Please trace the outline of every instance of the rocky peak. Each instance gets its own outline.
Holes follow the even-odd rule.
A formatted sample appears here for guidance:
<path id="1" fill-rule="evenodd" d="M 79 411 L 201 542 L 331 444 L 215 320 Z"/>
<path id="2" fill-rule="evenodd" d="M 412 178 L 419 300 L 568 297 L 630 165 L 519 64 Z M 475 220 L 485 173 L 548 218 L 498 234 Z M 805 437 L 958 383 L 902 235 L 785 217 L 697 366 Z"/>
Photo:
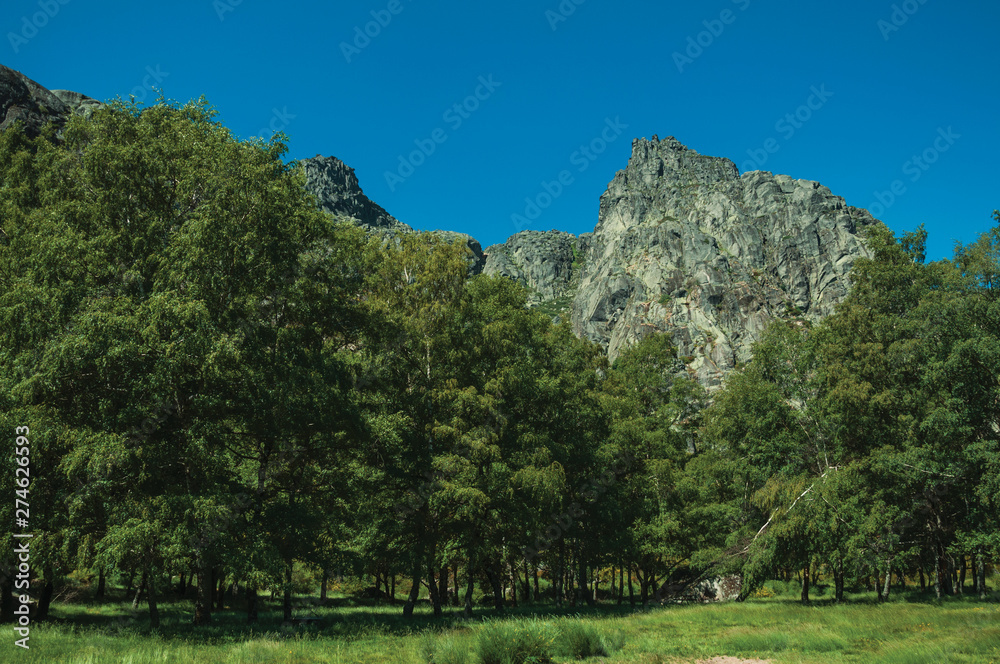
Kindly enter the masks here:
<path id="1" fill-rule="evenodd" d="M 354 170 L 336 157 L 325 157 L 318 155 L 314 158 L 299 161 L 305 172 L 307 189 L 316 197 L 319 208 L 333 215 L 350 217 L 359 224 L 369 228 L 393 230 L 401 232 L 412 231 L 411 227 L 400 222 L 364 194 Z"/>
<path id="2" fill-rule="evenodd" d="M 37 137 L 45 123 L 52 122 L 62 126 L 72 111 L 58 96 L 22 74 L 0 64 L 0 131 L 8 129 L 18 120 L 24 122 L 26 134 Z"/>
<path id="3" fill-rule="evenodd" d="M 632 144 L 632 153 L 627 167 L 620 174 L 626 184 L 637 184 L 654 185 L 665 182 L 673 182 L 682 185 L 690 185 L 695 184 L 710 185 L 717 182 L 734 180 L 740 177 L 736 165 L 728 159 L 701 155 L 685 146 L 672 136 L 660 140 L 655 134 L 652 140 L 641 138 L 635 139 Z"/>
<path id="4" fill-rule="evenodd" d="M 868 254 L 861 234 L 865 226 L 876 222 L 867 211 L 849 206 L 820 183 L 759 171 L 741 174 L 731 160 L 698 154 L 672 137 L 662 140 L 635 139 L 627 167 L 616 174 L 601 197 L 596 232 L 578 238 L 555 231 L 518 233 L 502 245 L 488 247 L 485 273 L 509 275 L 529 288 L 532 304 L 554 315 L 570 314 L 575 332 L 604 346 L 612 360 L 627 346 L 650 334 L 669 333 L 687 372 L 711 390 L 719 387 L 727 373 L 750 359 L 751 345 L 770 321 L 777 318 L 814 321 L 830 313 L 848 292 L 848 273 L 855 258 Z"/>
<path id="5" fill-rule="evenodd" d="M 364 194 L 354 170 L 338 158 L 318 156 L 298 161 L 306 174 L 306 189 L 315 196 L 320 209 L 337 217 L 347 217 L 372 232 L 390 235 L 414 232 L 413 228 L 399 221 Z M 450 241 L 463 242 L 470 251 L 470 271 L 474 274 L 481 272 L 485 263 L 485 257 L 479 242 L 467 234 L 449 231 L 435 231 L 436 234 Z"/>
<path id="6" fill-rule="evenodd" d="M 600 200 L 599 218 L 572 311 L 575 331 L 605 346 L 612 360 L 625 346 L 657 331 L 670 334 L 689 371 L 709 388 L 718 387 L 727 372 L 750 359 L 750 347 L 767 324 L 774 318 L 797 318 L 814 321 L 832 312 L 848 291 L 848 273 L 855 258 L 868 254 L 858 231 L 875 221 L 868 212 L 848 205 L 820 183 L 759 171 L 741 174 L 730 160 L 699 155 L 671 138 L 661 141 L 635 140 L 627 169 L 617 173 Z"/>

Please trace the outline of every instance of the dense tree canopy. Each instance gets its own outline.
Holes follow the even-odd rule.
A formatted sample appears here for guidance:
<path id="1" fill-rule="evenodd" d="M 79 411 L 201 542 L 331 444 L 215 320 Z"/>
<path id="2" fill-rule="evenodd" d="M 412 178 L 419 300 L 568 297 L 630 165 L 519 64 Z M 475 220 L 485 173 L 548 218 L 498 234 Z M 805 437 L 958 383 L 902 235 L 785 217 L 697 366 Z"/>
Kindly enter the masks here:
<path id="1" fill-rule="evenodd" d="M 710 576 L 740 573 L 745 597 L 767 578 L 799 574 L 806 602 L 812 579 L 832 577 L 840 600 L 846 585 L 870 584 L 886 595 L 892 576 L 928 576 L 939 594 L 956 592 L 955 576 L 969 572 L 983 594 L 985 570 L 1000 551 L 1000 297 L 1000 225 L 946 261 L 924 264 L 924 229 L 898 239 L 879 225 L 866 238 L 872 257 L 856 261 L 849 298 L 827 320 L 777 320 L 762 334 L 751 361 L 711 396 L 689 377 L 665 335 L 650 335 L 609 364 L 600 349 L 527 305 L 527 292 L 508 278 L 469 275 L 467 249 L 429 234 L 371 235 L 318 211 L 280 140 L 238 142 L 204 102 L 161 103 L 147 109 L 120 103 L 72 120 L 59 140 L 52 130 L 32 140 L 16 129 L 0 134 L 0 425 L 31 427 L 32 560 L 43 587 L 37 611 L 44 618 L 56 582 L 75 570 L 116 577 L 145 595 L 155 625 L 157 596 L 197 580 L 195 622 L 208 622 L 224 582 L 245 586 L 248 618 L 255 621 L 259 589 L 281 589 L 288 619 L 296 566 L 317 570 L 324 584 L 331 574 L 371 576 L 379 593 L 394 593 L 397 580 L 409 581 L 408 615 L 424 591 L 438 614 L 451 601 L 471 612 L 474 587 L 484 588 L 495 604 L 540 599 L 540 577 L 554 601 L 594 602 L 603 584 L 634 601 L 663 600 Z M 0 557 L 0 611 L 9 618 L 13 561 Z M 0 491 L 14 495 L 13 458 L 5 457 Z M 11 499 L 0 505 L 5 529 L 14 523 Z"/>

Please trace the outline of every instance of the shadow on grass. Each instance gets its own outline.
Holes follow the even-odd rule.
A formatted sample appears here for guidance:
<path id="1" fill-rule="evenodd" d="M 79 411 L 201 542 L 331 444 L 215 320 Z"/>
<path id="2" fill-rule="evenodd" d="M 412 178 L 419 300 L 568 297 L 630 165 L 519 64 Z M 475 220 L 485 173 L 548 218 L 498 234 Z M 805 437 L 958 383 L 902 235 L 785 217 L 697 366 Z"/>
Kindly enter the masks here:
<path id="1" fill-rule="evenodd" d="M 67 604 L 54 604 L 49 623 L 82 635 L 97 633 L 113 636 L 128 635 L 153 635 L 165 640 L 178 640 L 201 644 L 219 644 L 239 642 L 254 638 L 332 638 L 353 641 L 389 636 L 400 636 L 459 629 L 479 623 L 483 620 L 533 618 L 548 619 L 572 616 L 600 618 L 618 617 L 688 605 L 669 604 L 646 607 L 605 603 L 592 607 L 584 605 L 524 604 L 501 611 L 477 606 L 473 618 L 465 618 L 461 607 L 446 607 L 442 616 L 435 617 L 427 600 L 418 604 L 412 618 L 402 617 L 402 602 L 348 597 L 332 598 L 321 604 L 317 597 L 296 597 L 293 624 L 284 624 L 279 598 L 260 597 L 258 623 L 247 624 L 245 607 L 236 599 L 233 608 L 212 612 L 212 624 L 197 627 L 192 624 L 194 604 L 192 599 L 166 598 L 160 602 L 160 628 L 151 630 L 147 608 L 144 604 L 134 611 L 130 601 L 89 599 Z M 808 607 L 828 610 L 840 606 L 876 606 L 880 604 L 917 604 L 941 606 L 983 605 L 976 595 L 949 596 L 938 600 L 932 591 L 908 590 L 892 592 L 887 602 L 879 602 L 874 592 L 850 592 L 843 604 L 836 604 L 831 593 L 814 597 Z M 768 598 L 748 600 L 747 604 L 801 606 L 797 596 L 788 593 Z M 997 593 L 992 593 L 985 603 L 997 603 Z"/>
<path id="2" fill-rule="evenodd" d="M 553 618 L 576 616 L 600 618 L 623 616 L 651 610 L 637 605 L 558 606 L 542 604 L 523 604 L 500 611 L 491 608 L 477 607 L 472 618 L 466 618 L 461 607 L 446 607 L 442 616 L 435 617 L 427 600 L 418 604 L 411 619 L 402 617 L 402 602 L 361 600 L 338 598 L 322 603 L 314 597 L 298 597 L 296 601 L 292 624 L 284 624 L 280 600 L 259 599 L 258 622 L 248 625 L 245 607 L 237 601 L 234 608 L 213 612 L 211 625 L 193 626 L 194 604 L 192 599 L 166 599 L 159 602 L 160 628 L 151 629 L 147 607 L 143 604 L 136 610 L 132 610 L 130 601 L 96 600 L 54 605 L 48 623 L 82 634 L 133 635 L 155 635 L 166 640 L 181 640 L 193 643 L 210 644 L 232 643 L 266 635 L 271 638 L 335 638 L 347 640 L 361 640 L 374 637 L 408 635 L 457 629 L 479 623 L 486 619 Z M 316 620 L 303 625 L 308 618 Z"/>

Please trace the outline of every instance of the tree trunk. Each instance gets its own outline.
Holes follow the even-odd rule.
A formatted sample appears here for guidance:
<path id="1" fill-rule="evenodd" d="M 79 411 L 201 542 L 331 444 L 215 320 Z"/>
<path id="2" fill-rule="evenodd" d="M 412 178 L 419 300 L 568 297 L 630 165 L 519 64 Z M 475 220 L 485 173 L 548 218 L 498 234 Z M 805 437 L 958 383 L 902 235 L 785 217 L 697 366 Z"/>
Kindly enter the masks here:
<path id="1" fill-rule="evenodd" d="M 132 609 L 136 611 L 145 593 L 145 590 L 148 583 L 148 573 L 144 570 L 139 584 L 136 588 L 132 604 Z"/>
<path id="2" fill-rule="evenodd" d="M 945 576 L 945 592 L 949 595 L 954 595 L 955 593 L 954 585 L 955 573 L 955 564 L 953 556 L 945 554 L 943 558 L 945 566 L 944 572 Z"/>
<path id="3" fill-rule="evenodd" d="M 160 627 L 160 620 L 157 602 L 156 587 L 156 575 L 150 572 L 147 576 L 147 596 L 150 621 L 150 627 L 155 629 Z"/>
<path id="4" fill-rule="evenodd" d="M 610 579 L 610 596 L 612 600 L 617 596 L 616 590 L 617 574 L 616 569 L 614 565 L 612 565 Z"/>
<path id="5" fill-rule="evenodd" d="M 889 599 L 891 587 L 892 567 L 892 558 L 887 561 L 887 567 L 885 581 L 882 593 L 882 601 L 886 601 Z"/>
<path id="6" fill-rule="evenodd" d="M 403 616 L 411 619 L 415 605 L 419 599 L 421 580 L 421 566 L 418 562 L 414 567 L 412 575 L 412 584 L 408 598 L 403 609 Z"/>
<path id="7" fill-rule="evenodd" d="M 516 567 L 512 563 L 511 568 L 511 604 L 515 609 L 518 605 L 518 586 L 520 581 Z"/>
<path id="8" fill-rule="evenodd" d="M 629 601 L 631 606 L 635 606 L 635 598 L 633 585 L 632 572 L 632 567 L 630 562 L 628 568 L 628 579 Z"/>
<path id="9" fill-rule="evenodd" d="M 623 603 L 624 591 L 624 584 L 625 566 L 620 564 L 619 569 L 619 582 L 618 589 L 617 604 L 620 605 Z"/>
<path id="10" fill-rule="evenodd" d="M 563 596 L 564 566 L 565 568 L 565 549 L 563 540 L 560 540 L 559 545 L 558 570 L 558 574 L 555 580 L 555 597 L 557 606 L 562 606 Z"/>
<path id="11" fill-rule="evenodd" d="M 837 558 L 834 570 L 835 584 L 835 602 L 840 603 L 844 602 L 844 579 L 843 558 L 843 554 L 838 551 Z"/>
<path id="12" fill-rule="evenodd" d="M 433 609 L 434 617 L 440 617 L 443 613 L 441 603 L 441 599 L 439 591 L 439 585 L 435 578 L 433 566 L 429 565 L 428 570 L 429 575 L 428 580 L 428 587 L 430 599 Z"/>
<path id="13" fill-rule="evenodd" d="M 134 568 L 129 571 L 124 592 L 124 599 L 128 599 L 128 597 L 132 594 L 135 572 Z"/>
<path id="14" fill-rule="evenodd" d="M 533 592 L 533 598 L 535 602 L 539 602 L 541 598 L 539 583 L 539 579 L 538 568 L 536 563 L 532 562 Z"/>
<path id="15" fill-rule="evenodd" d="M 467 576 L 467 584 L 464 602 L 464 616 L 468 618 L 472 617 L 473 613 L 474 574 L 471 565 L 467 564 L 466 568 Z"/>
<path id="16" fill-rule="evenodd" d="M 390 585 L 389 596 L 391 602 L 395 602 L 396 598 L 396 577 L 394 572 L 390 577 Z"/>
<path id="17" fill-rule="evenodd" d="M 575 607 L 577 603 L 577 597 L 574 586 L 575 582 L 574 579 L 575 577 L 572 566 L 573 561 L 571 559 L 567 564 L 565 574 L 566 572 L 566 580 L 565 578 L 566 587 L 565 596 L 570 600 L 570 606 Z"/>
<path id="18" fill-rule="evenodd" d="M 801 601 L 804 605 L 809 603 L 810 571 L 809 564 L 802 570 L 802 582 Z"/>
<path id="19" fill-rule="evenodd" d="M 960 564 L 958 581 L 956 590 L 959 595 L 963 595 L 964 591 L 967 572 L 967 556 L 963 553 L 960 559 Z"/>
<path id="20" fill-rule="evenodd" d="M 980 600 L 984 600 L 987 599 L 985 577 L 985 553 L 982 547 L 980 547 L 977 552 L 975 565 L 976 585 L 976 589 Z"/>
<path id="21" fill-rule="evenodd" d="M 641 606 L 648 606 L 649 592 L 649 578 L 648 574 L 643 574 L 642 570 L 637 567 L 636 570 L 636 575 L 639 581 L 640 589 L 640 602 Z"/>
<path id="22" fill-rule="evenodd" d="M 578 572 L 579 576 L 578 585 L 578 591 L 581 600 L 585 601 L 588 606 L 594 606 L 595 602 L 593 597 L 588 588 L 587 568 L 582 553 L 582 544 L 578 549 Z"/>
<path id="23" fill-rule="evenodd" d="M 216 607 L 219 612 L 224 610 L 225 589 L 226 585 L 225 583 L 226 573 L 220 570 L 217 581 L 216 596 Z"/>
<path id="24" fill-rule="evenodd" d="M 106 579 L 104 569 L 102 566 L 99 570 L 98 587 L 97 585 L 96 597 L 101 598 L 105 597 L 106 591 Z"/>
<path id="25" fill-rule="evenodd" d="M 934 587 L 936 598 L 940 601 L 942 594 L 942 568 L 943 562 L 939 555 L 935 555 Z"/>
<path id="26" fill-rule="evenodd" d="M 38 602 L 34 620 L 39 621 L 47 620 L 51 606 L 51 602 L 54 592 L 54 586 L 49 571 L 46 574 L 46 580 L 43 586 Z"/>
<path id="27" fill-rule="evenodd" d="M 448 589 L 449 585 L 449 569 L 448 565 L 444 565 L 440 572 L 438 592 L 439 600 L 442 605 L 447 605 L 449 601 L 449 593 Z"/>
<path id="28" fill-rule="evenodd" d="M 291 622 L 293 617 L 292 606 L 292 581 L 293 565 L 292 561 L 287 561 L 285 571 L 285 580 L 283 596 L 283 622 Z"/>
<path id="29" fill-rule="evenodd" d="M 491 566 L 487 568 L 487 575 L 494 597 L 494 606 L 497 611 L 503 611 L 504 605 L 503 589 L 502 589 L 499 576 L 494 568 Z"/>
<path id="30" fill-rule="evenodd" d="M 921 589 L 921 591 L 926 591 L 927 586 L 926 583 L 926 578 L 922 566 L 918 566 L 919 581 Z"/>
<path id="31" fill-rule="evenodd" d="M 524 577 L 523 594 L 525 603 L 531 603 L 531 587 L 530 583 L 531 573 L 531 564 L 526 558 L 524 561 Z"/>
<path id="32" fill-rule="evenodd" d="M 211 623 L 212 600 L 211 581 L 212 574 L 211 568 L 206 565 L 200 565 L 197 570 L 196 575 L 197 582 L 194 621 L 194 625 L 206 625 Z"/>
<path id="33" fill-rule="evenodd" d="M 248 582 L 247 587 L 247 620 L 248 624 L 253 624 L 258 622 L 259 599 L 256 584 Z"/>
<path id="34" fill-rule="evenodd" d="M 322 571 L 322 576 L 320 592 L 320 601 L 325 603 L 328 597 L 327 586 L 329 579 L 329 570 L 324 567 Z"/>

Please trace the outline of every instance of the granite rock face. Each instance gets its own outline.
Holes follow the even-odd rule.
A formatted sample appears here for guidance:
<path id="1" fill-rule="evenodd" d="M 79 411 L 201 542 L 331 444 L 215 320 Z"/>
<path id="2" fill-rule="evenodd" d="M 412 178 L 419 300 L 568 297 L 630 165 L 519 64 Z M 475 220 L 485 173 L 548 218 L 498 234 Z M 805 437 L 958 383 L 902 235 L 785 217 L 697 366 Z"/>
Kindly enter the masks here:
<path id="1" fill-rule="evenodd" d="M 323 157 L 318 155 L 314 158 L 300 160 L 300 164 L 304 169 L 306 177 L 306 188 L 316 197 L 319 208 L 333 215 L 351 217 L 360 225 L 370 228 L 405 232 L 412 231 L 410 227 L 400 222 L 364 194 L 353 169 L 335 157 Z"/>
<path id="2" fill-rule="evenodd" d="M 18 120 L 24 122 L 26 134 L 33 137 L 38 135 L 45 124 L 52 121 L 62 126 L 73 111 L 58 96 L 22 74 L 0 64 L 0 131 L 8 129 Z"/>
<path id="3" fill-rule="evenodd" d="M 581 262 L 581 246 L 586 243 L 570 233 L 555 230 L 543 232 L 529 230 L 520 232 L 509 238 L 504 244 L 492 245 L 485 250 L 486 258 L 484 272 L 491 275 L 498 274 L 511 278 L 526 287 L 529 294 L 529 303 L 533 305 L 552 303 L 557 307 L 564 310 L 568 309 L 579 281 Z"/>
<path id="4" fill-rule="evenodd" d="M 299 161 L 305 172 L 307 190 L 314 195 L 320 208 L 331 215 L 338 217 L 348 217 L 371 232 L 391 236 L 401 233 L 415 232 L 413 228 L 399 221 L 364 194 L 354 170 L 338 158 L 318 156 Z M 458 241 L 464 243 L 470 251 L 470 271 L 475 274 L 481 272 L 486 259 L 478 241 L 466 234 L 448 231 L 434 231 L 438 235 L 450 241 Z"/>
<path id="5" fill-rule="evenodd" d="M 727 373 L 750 359 L 751 345 L 771 320 L 781 318 L 815 321 L 831 313 L 848 292 L 848 273 L 856 257 L 869 255 L 859 231 L 877 221 L 865 210 L 852 207 L 818 183 L 760 171 L 740 174 L 731 160 L 700 155 L 672 138 L 655 139 L 636 139 L 627 168 L 617 173 L 600 200 L 599 220 L 594 233 L 577 239 L 572 262 L 567 247 L 573 246 L 573 237 L 557 233 L 516 234 L 507 243 L 489 248 L 486 272 L 504 274 L 523 282 L 532 292 L 533 302 L 543 308 L 571 295 L 570 311 L 575 332 L 604 346 L 612 360 L 629 345 L 652 333 L 669 333 L 689 373 L 710 389 L 718 388 Z"/>
<path id="6" fill-rule="evenodd" d="M 90 116 L 96 108 L 103 104 L 97 100 L 79 93 L 65 90 L 49 90 L 20 73 L 0 64 L 0 131 L 6 130 L 19 120 L 24 123 L 26 133 L 33 137 L 40 134 L 43 126 L 52 121 L 59 127 L 57 136 L 61 135 L 61 129 L 73 114 Z"/>
<path id="7" fill-rule="evenodd" d="M 77 115 L 82 115 L 89 118 L 98 107 L 103 106 L 102 102 L 77 92 L 65 90 L 52 90 L 51 93 L 62 101 L 67 107 L 70 112 Z"/>

